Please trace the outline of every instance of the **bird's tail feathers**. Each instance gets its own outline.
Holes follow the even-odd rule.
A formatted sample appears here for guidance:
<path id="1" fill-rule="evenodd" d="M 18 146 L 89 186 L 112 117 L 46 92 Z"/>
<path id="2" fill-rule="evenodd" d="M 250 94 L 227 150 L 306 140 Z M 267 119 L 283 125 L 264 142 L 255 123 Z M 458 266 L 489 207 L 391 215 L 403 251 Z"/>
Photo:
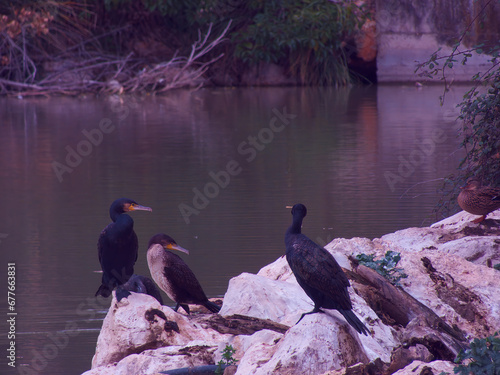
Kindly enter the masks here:
<path id="1" fill-rule="evenodd" d="M 214 303 L 215 302 L 207 301 L 204 305 L 207 309 L 214 313 L 218 313 L 220 311 L 221 307 Z"/>
<path id="2" fill-rule="evenodd" d="M 361 334 L 369 335 L 369 331 L 367 327 L 362 323 L 352 310 L 343 310 L 339 309 L 338 311 L 342 314 L 349 324 Z"/>

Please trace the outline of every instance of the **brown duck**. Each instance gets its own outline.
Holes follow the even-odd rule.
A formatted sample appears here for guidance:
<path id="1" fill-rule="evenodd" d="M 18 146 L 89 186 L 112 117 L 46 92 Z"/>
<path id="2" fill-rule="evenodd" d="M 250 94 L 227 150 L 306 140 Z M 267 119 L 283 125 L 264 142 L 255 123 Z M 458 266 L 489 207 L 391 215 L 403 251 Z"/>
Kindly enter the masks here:
<path id="1" fill-rule="evenodd" d="M 481 186 L 480 182 L 476 179 L 470 179 L 459 194 L 457 200 L 460 207 L 464 210 L 475 215 L 483 215 L 472 222 L 479 223 L 485 220 L 487 214 L 500 208 L 500 188 L 496 188 L 485 186 Z"/>

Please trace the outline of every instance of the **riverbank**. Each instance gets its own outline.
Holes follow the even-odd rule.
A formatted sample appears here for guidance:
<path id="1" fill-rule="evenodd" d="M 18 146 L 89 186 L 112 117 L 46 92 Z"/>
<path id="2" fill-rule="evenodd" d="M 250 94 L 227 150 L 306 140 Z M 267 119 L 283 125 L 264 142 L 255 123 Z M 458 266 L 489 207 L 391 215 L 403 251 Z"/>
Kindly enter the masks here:
<path id="1" fill-rule="evenodd" d="M 118 304 L 114 299 L 103 323 L 91 369 L 84 375 L 123 374 L 153 374 L 170 369 L 216 364 L 221 360 L 222 350 L 229 344 L 236 350 L 234 357 L 238 362 L 237 374 L 293 374 L 300 373 L 333 374 L 362 373 L 409 374 L 417 368 L 453 373 L 455 356 L 474 338 L 491 336 L 500 325 L 499 271 L 491 267 L 500 263 L 498 220 L 500 216 L 498 211 L 480 225 L 471 223 L 474 216 L 462 212 L 425 228 L 409 228 L 371 240 L 366 238 L 336 239 L 326 246 L 345 270 L 351 282 L 350 294 L 356 314 L 370 330 L 371 336 L 359 336 L 336 311 L 306 316 L 299 324 L 295 324 L 301 314 L 311 309 L 312 303 L 298 285 L 285 260 L 281 257 L 255 274 L 244 273 L 231 280 L 219 315 L 200 313 L 187 316 L 175 312 L 147 295 L 135 294 Z M 376 272 L 355 262 L 353 256 L 363 253 L 381 257 L 389 250 L 401 253 L 400 266 L 409 277 L 400 280 L 400 287 L 394 286 Z"/>
<path id="2" fill-rule="evenodd" d="M 497 26 L 500 10 L 493 2 L 479 5 L 472 1 L 455 4 L 448 1 L 423 1 L 418 3 L 394 2 L 383 0 L 324 2 L 315 2 L 313 6 L 298 5 L 292 1 L 263 3 L 256 1 L 212 1 L 180 6 L 163 5 L 156 1 L 135 4 L 122 0 L 106 4 L 90 1 L 85 4 L 29 1 L 25 3 L 0 6 L 0 94 L 13 96 L 58 95 L 160 94 L 176 88 L 216 86 L 290 86 L 311 85 L 344 86 L 352 84 L 386 82 L 421 82 L 446 79 L 447 86 L 454 82 L 471 82 L 476 73 L 496 68 L 487 52 L 496 45 L 500 31 Z"/>

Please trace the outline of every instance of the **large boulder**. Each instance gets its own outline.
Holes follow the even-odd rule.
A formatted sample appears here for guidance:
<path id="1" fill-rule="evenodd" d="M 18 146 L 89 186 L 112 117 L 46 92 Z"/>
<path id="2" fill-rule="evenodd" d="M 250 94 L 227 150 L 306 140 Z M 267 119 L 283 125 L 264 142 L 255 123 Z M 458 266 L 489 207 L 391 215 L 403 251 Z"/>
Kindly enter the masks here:
<path id="1" fill-rule="evenodd" d="M 236 314 L 250 316 L 263 319 L 268 319 L 280 323 L 288 325 L 293 325 L 300 317 L 302 313 L 312 309 L 311 301 L 298 284 L 280 281 L 276 281 L 262 276 L 248 273 L 244 273 L 231 279 L 226 293 L 224 299 L 224 304 L 219 314 L 227 316 Z"/>
<path id="2" fill-rule="evenodd" d="M 167 306 L 161 306 L 156 299 L 146 294 L 132 293 L 129 297 L 117 302 L 114 296 L 109 310 L 104 320 L 97 344 L 96 352 L 92 361 L 92 368 L 114 364 L 120 362 L 118 368 L 123 367 L 121 360 L 134 354 L 134 361 L 148 364 L 141 367 L 151 367 L 150 362 L 154 361 L 154 357 L 163 358 L 162 365 L 178 366 L 176 364 L 190 365 L 213 364 L 213 356 L 204 355 L 204 361 L 183 361 L 187 354 L 191 357 L 197 357 L 188 353 L 193 346 L 205 348 L 200 352 L 214 352 L 219 342 L 225 339 L 225 335 L 202 325 L 182 314 L 177 313 Z M 162 349 L 169 348 L 168 355 L 158 355 L 153 349 Z M 176 354 L 178 350 L 184 350 L 184 353 Z M 140 370 L 144 373 L 151 373 L 144 370 Z M 136 372 L 131 370 L 131 374 Z M 128 360 L 123 363 L 131 362 Z"/>
<path id="3" fill-rule="evenodd" d="M 340 315 L 335 317 L 325 314 L 307 315 L 300 323 L 290 328 L 276 345 L 274 354 L 268 361 L 259 368 L 255 368 L 250 373 L 245 369 L 238 369 L 237 374 L 301 374 L 317 374 L 334 369 L 340 369 L 361 362 L 369 361 L 359 337 L 347 323 L 339 322 Z"/>
<path id="4" fill-rule="evenodd" d="M 421 362 L 423 361 L 414 361 L 402 369 L 392 374 L 395 375 L 411 375 L 420 374 L 424 375 L 439 374 L 452 374 L 455 372 L 453 370 L 455 366 L 451 363 L 446 361 L 436 360 L 438 361 Z"/>

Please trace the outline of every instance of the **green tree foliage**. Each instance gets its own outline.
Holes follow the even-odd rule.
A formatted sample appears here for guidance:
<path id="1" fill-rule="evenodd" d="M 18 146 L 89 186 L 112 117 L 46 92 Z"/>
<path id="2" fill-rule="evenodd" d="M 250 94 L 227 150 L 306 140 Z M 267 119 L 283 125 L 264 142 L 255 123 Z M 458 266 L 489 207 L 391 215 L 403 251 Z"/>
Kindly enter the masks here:
<path id="1" fill-rule="evenodd" d="M 279 1 L 275 0 L 265 1 L 254 0 L 250 2 L 249 8 L 253 10 L 254 15 L 247 27 L 237 31 L 233 34 L 233 40 L 236 44 L 236 56 L 249 65 L 261 62 L 270 62 L 287 65 L 293 75 L 299 78 L 303 84 L 338 84 L 343 85 L 350 82 L 346 56 L 345 43 L 361 25 L 366 16 L 360 8 L 349 2 L 334 2 L 326 0 L 287 0 Z"/>
<path id="2" fill-rule="evenodd" d="M 233 53 L 235 58 L 250 66 L 265 62 L 271 62 L 287 67 L 291 75 L 298 78 L 302 84 L 327 84 L 344 85 L 352 82 L 347 63 L 346 51 L 351 53 L 347 46 L 354 34 L 367 19 L 368 13 L 362 8 L 350 1 L 333 2 L 328 0 L 187 0 L 182 2 L 174 0 L 142 0 L 143 7 L 150 12 L 157 12 L 167 19 L 170 27 L 179 32 L 191 35 L 199 30 L 204 30 L 212 23 L 216 32 L 224 28 L 230 20 L 232 24 L 229 38 L 231 45 L 229 52 Z M 133 4 L 133 0 L 104 0 L 109 11 Z"/>
<path id="3" fill-rule="evenodd" d="M 397 265 L 400 261 L 401 257 L 400 253 L 391 251 L 387 251 L 384 257 L 376 260 L 373 254 L 368 255 L 363 253 L 356 256 L 356 258 L 359 262 L 361 264 L 373 269 L 383 276 L 391 282 L 391 284 L 398 286 L 399 282 L 402 278 L 406 278 L 409 276 L 404 273 L 404 268 L 398 268 Z"/>
<path id="4" fill-rule="evenodd" d="M 455 361 L 455 362 L 459 364 L 454 370 L 454 374 L 467 375 L 473 374 L 476 375 L 496 375 L 500 374 L 500 332 L 495 332 L 494 335 L 486 338 L 480 339 L 475 338 L 470 344 L 470 349 L 460 352 Z"/>
<path id="5" fill-rule="evenodd" d="M 215 373 L 218 374 L 223 374 L 223 366 L 229 366 L 234 365 L 238 362 L 237 361 L 233 356 L 236 352 L 236 350 L 231 346 L 233 345 L 226 345 L 225 349 L 222 352 L 222 358 L 218 363 L 218 367 Z"/>
<path id="6" fill-rule="evenodd" d="M 369 15 L 362 7 L 349 0 L 183 0 L 75 0 L 70 2 L 62 0 L 14 0 L 0 5 L 0 77 L 9 80 L 10 86 L 22 89 L 24 83 L 35 84 L 44 79 L 43 64 L 51 69 L 63 62 L 72 61 L 74 70 L 77 63 L 101 58 L 95 82 L 115 76 L 108 68 L 115 61 L 126 59 L 127 66 L 135 66 L 137 71 L 150 64 L 167 61 L 177 56 L 188 56 L 194 44 L 203 34 L 215 39 L 230 25 L 223 44 L 201 58 L 199 64 L 208 62 L 224 53 L 224 61 L 219 61 L 219 70 L 231 69 L 235 78 L 247 69 L 262 63 L 274 63 L 282 67 L 297 83 L 315 85 L 345 85 L 354 80 L 348 68 L 348 57 L 355 52 L 353 38 Z"/>
<path id="7" fill-rule="evenodd" d="M 463 126 L 461 131 L 462 141 L 460 145 L 468 152 L 460 165 L 463 180 L 473 176 L 477 177 L 490 184 L 500 184 L 500 95 L 500 44 L 485 50 L 484 44 L 476 45 L 465 51 L 458 52 L 459 43 L 457 43 L 450 55 L 438 57 L 438 51 L 434 53 L 428 61 L 421 65 L 420 69 L 426 69 L 423 74 L 430 78 L 441 74 L 441 79 L 446 80 L 446 69 L 452 69 L 454 65 L 458 63 L 465 65 L 474 52 L 478 54 L 486 54 L 492 57 L 487 60 L 491 64 L 486 72 L 475 74 L 471 79 L 475 83 L 472 88 L 465 93 L 462 102 L 457 105 L 461 109 L 459 119 L 463 121 Z M 445 94 L 440 99 L 444 100 Z"/>
<path id="8" fill-rule="evenodd" d="M 464 124 L 462 131 L 462 135 L 463 139 L 461 145 L 467 152 L 466 156 L 460 166 L 465 171 L 465 178 L 473 176 L 479 177 L 485 183 L 496 185 L 500 185 L 500 69 L 497 67 L 492 76 L 488 79 L 484 81 L 486 88 L 485 92 L 481 93 L 477 87 L 471 90 L 464 96 L 464 100 L 460 103 L 461 111 L 460 118 Z M 498 49 L 494 52 L 498 56 Z"/>
<path id="9" fill-rule="evenodd" d="M 200 24 L 198 15 L 203 5 L 203 1 L 199 0 L 141 0 L 139 3 L 143 9 L 149 13 L 157 13 L 163 17 L 163 21 L 167 24 L 174 30 L 179 32 L 191 34 L 192 28 L 197 33 L 197 29 L 204 26 Z M 111 12 L 116 11 L 125 7 L 133 13 L 134 7 L 138 6 L 138 0 L 103 0 L 107 10 Z"/>
<path id="10" fill-rule="evenodd" d="M 445 184 L 443 188 L 445 196 L 438 206 L 437 210 L 446 213 L 457 208 L 455 197 L 459 194 L 459 189 L 469 177 L 479 178 L 484 185 L 499 186 L 500 182 L 500 49 L 498 35 L 488 34 L 483 42 L 468 47 L 465 42 L 473 27 L 477 23 L 481 25 L 482 20 L 499 0 L 491 0 L 486 2 L 464 33 L 460 36 L 449 54 L 442 54 L 440 49 L 431 55 L 429 59 L 418 66 L 416 71 L 422 76 L 429 78 L 438 78 L 445 83 L 445 91 L 439 100 L 444 101 L 450 84 L 447 79 L 447 74 L 454 66 L 465 65 L 474 54 L 488 56 L 486 70 L 477 73 L 471 79 L 474 84 L 464 95 L 462 102 L 458 104 L 460 111 L 459 118 L 462 122 L 460 147 L 466 151 L 466 155 L 459 165 L 458 173 L 445 179 Z"/>

